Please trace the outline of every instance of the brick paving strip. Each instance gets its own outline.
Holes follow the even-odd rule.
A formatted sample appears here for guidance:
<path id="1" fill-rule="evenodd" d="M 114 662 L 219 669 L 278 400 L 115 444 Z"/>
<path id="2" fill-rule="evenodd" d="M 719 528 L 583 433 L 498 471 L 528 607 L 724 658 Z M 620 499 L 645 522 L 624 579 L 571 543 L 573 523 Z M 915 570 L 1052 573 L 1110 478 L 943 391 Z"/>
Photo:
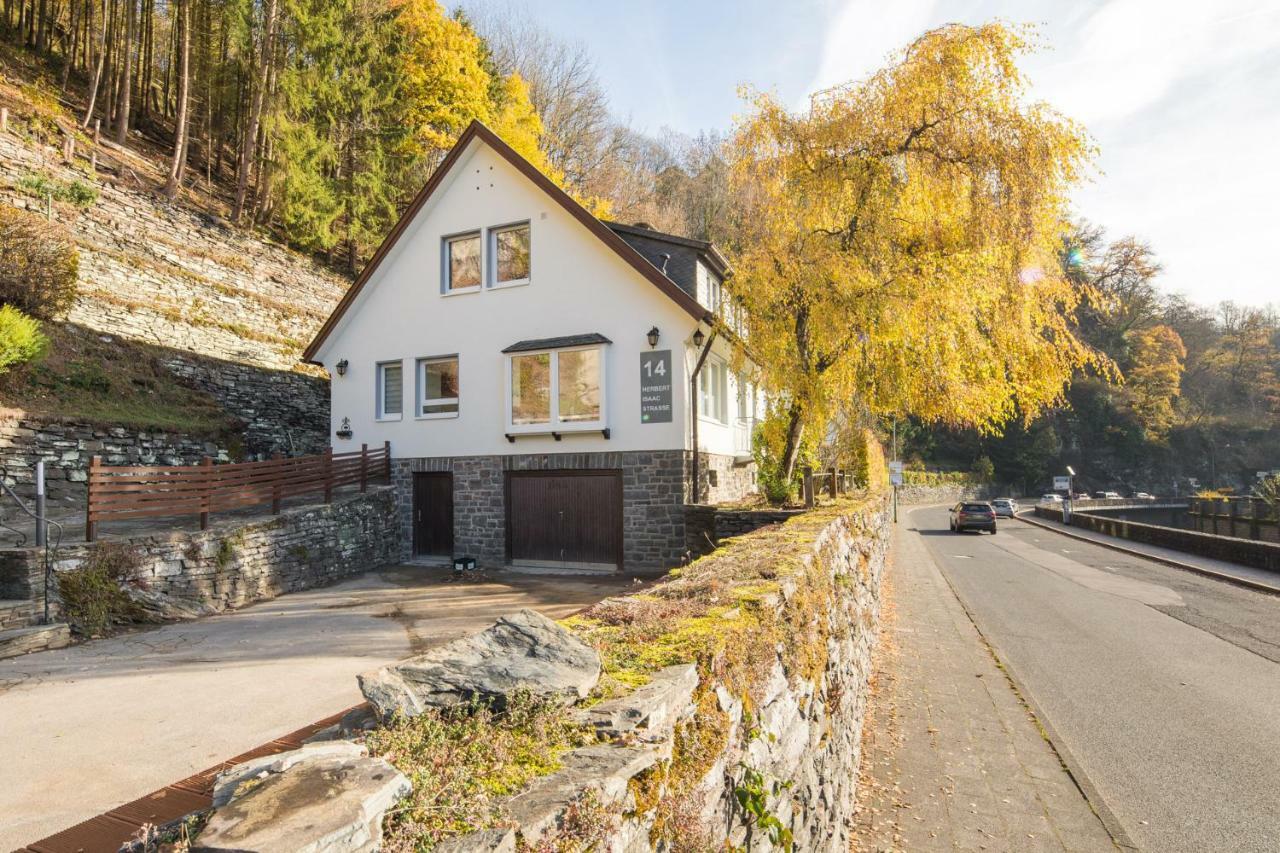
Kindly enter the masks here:
<path id="1" fill-rule="evenodd" d="M 159 827 L 192 813 L 210 808 L 214 779 L 223 770 L 252 759 L 298 749 L 305 739 L 338 722 L 350 711 L 362 708 L 362 704 L 309 725 L 156 791 L 19 849 L 16 853 L 116 853 L 122 844 L 137 838 L 144 825 Z"/>
<path id="2" fill-rule="evenodd" d="M 864 736 L 855 849 L 860 853 L 891 851 L 991 850 L 1025 851 L 1104 851 L 1129 848 L 1127 840 L 1114 841 L 1005 671 L 983 639 L 924 546 L 921 537 L 903 524 L 897 531 L 885 599 L 885 615 Z"/>

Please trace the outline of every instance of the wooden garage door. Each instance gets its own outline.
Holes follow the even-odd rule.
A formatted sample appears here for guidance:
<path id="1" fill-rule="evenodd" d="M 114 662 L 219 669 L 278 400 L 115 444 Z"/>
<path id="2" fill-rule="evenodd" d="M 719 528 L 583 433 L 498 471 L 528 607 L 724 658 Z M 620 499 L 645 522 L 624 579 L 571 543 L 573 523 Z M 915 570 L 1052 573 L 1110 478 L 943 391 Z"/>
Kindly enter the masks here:
<path id="1" fill-rule="evenodd" d="M 545 566 L 572 565 L 613 569 L 622 566 L 622 490 L 621 471 L 542 471 L 538 472 L 509 472 L 507 476 L 507 538 L 508 558 L 512 563 Z"/>

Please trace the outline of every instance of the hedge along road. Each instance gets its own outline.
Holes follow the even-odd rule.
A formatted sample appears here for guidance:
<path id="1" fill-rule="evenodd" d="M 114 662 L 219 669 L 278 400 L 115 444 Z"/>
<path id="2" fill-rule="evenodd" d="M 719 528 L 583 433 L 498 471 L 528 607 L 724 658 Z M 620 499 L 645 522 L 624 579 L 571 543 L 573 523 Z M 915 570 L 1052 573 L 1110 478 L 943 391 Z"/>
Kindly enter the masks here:
<path id="1" fill-rule="evenodd" d="M 1017 521 L 1000 521 L 999 535 L 949 533 L 945 507 L 910 509 L 903 520 L 920 534 L 977 625 L 1024 691 L 1086 790 L 1140 848 L 1155 851 L 1272 851 L 1280 849 L 1280 625 L 1280 597 L 1239 587 L 1069 538 Z"/>

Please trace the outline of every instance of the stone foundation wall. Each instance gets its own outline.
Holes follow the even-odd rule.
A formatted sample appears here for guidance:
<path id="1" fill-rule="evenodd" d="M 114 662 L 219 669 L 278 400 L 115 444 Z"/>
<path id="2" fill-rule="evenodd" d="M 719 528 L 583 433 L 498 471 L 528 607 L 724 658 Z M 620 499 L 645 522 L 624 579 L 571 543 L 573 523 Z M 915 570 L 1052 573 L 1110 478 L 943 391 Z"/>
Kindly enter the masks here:
<path id="1" fill-rule="evenodd" d="M 48 496 L 55 501 L 82 502 L 86 492 L 87 471 L 92 457 L 98 454 L 107 465 L 197 465 L 205 455 L 220 461 L 229 461 L 229 451 L 224 440 L 221 446 L 211 438 L 171 433 L 131 430 L 120 427 L 104 427 L 86 423 L 56 422 L 32 418 L 0 419 L 0 478 L 25 499 L 34 495 L 36 461 L 44 460 Z"/>
<path id="2" fill-rule="evenodd" d="M 224 611 L 282 594 L 331 584 L 354 575 L 399 561 L 400 533 L 392 488 L 374 485 L 366 494 L 352 493 L 336 496 L 332 504 L 314 504 L 288 510 L 280 515 L 247 523 L 215 522 L 209 530 L 113 539 L 106 546 L 131 548 L 138 557 L 137 585 L 160 612 L 182 616 Z M 44 608 L 42 551 L 27 549 L 0 552 L 0 591 L 31 600 L 39 611 Z M 59 548 L 56 552 L 55 572 L 77 570 L 102 542 Z M 51 594 L 54 615 L 60 610 L 54 582 Z"/>
<path id="3" fill-rule="evenodd" d="M 700 496 L 701 501 L 709 504 L 732 503 L 745 499 L 757 493 L 757 467 L 755 462 L 739 463 L 735 461 L 735 457 L 718 454 L 700 453 L 699 475 L 702 485 Z"/>
<path id="4" fill-rule="evenodd" d="M 559 849 L 567 818 L 589 793 L 600 812 L 594 850 L 671 850 L 673 838 L 683 842 L 678 849 L 839 851 L 850 850 L 864 717 L 880 614 L 881 586 L 891 528 L 889 502 L 880 495 L 841 502 L 790 522 L 780 531 L 759 531 L 698 562 L 669 587 L 646 589 L 645 600 L 675 602 L 717 581 L 721 600 L 741 602 L 720 615 L 724 632 L 717 652 L 688 639 L 690 649 L 704 648 L 712 657 L 658 669 L 644 687 L 585 710 L 603 742 L 567 753 L 559 771 L 539 779 L 503 805 L 515 828 L 483 831 L 447 842 L 438 849 L 452 851 Z M 609 614 L 604 624 L 613 624 L 632 608 L 626 596 L 608 600 L 567 623 L 590 636 L 593 613 Z M 761 556 L 776 557 L 777 575 L 759 573 Z M 767 637 L 779 625 L 783 637 L 775 646 Z M 753 641 L 759 635 L 772 658 Z"/>
<path id="5" fill-rule="evenodd" d="M 454 492 L 454 555 L 475 557 L 482 566 L 493 568 L 506 564 L 505 471 L 621 470 L 623 482 L 623 549 L 624 571 L 663 571 L 683 563 L 685 538 L 683 509 L 687 478 L 683 451 L 637 451 L 612 453 L 525 454 L 401 459 L 393 460 L 393 473 L 403 545 L 401 555 L 406 560 L 412 556 L 413 472 L 452 472 Z"/>
<path id="6" fill-rule="evenodd" d="M 765 526 L 781 523 L 805 512 L 799 509 L 771 509 L 741 510 L 727 509 L 706 505 L 687 505 L 685 509 L 686 549 L 694 555 L 703 555 L 712 551 L 725 539 L 747 534 Z"/>

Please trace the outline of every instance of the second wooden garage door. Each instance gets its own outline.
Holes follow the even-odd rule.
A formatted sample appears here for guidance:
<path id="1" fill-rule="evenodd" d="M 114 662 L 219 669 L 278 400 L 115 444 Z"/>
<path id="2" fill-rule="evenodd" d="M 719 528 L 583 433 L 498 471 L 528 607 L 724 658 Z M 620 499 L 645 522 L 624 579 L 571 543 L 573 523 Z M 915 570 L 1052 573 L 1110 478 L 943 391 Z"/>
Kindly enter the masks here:
<path id="1" fill-rule="evenodd" d="M 542 471 L 538 472 L 507 472 L 507 540 L 508 558 L 512 563 L 547 567 L 566 566 L 607 569 L 622 568 L 622 496 L 621 473 L 617 471 Z"/>

